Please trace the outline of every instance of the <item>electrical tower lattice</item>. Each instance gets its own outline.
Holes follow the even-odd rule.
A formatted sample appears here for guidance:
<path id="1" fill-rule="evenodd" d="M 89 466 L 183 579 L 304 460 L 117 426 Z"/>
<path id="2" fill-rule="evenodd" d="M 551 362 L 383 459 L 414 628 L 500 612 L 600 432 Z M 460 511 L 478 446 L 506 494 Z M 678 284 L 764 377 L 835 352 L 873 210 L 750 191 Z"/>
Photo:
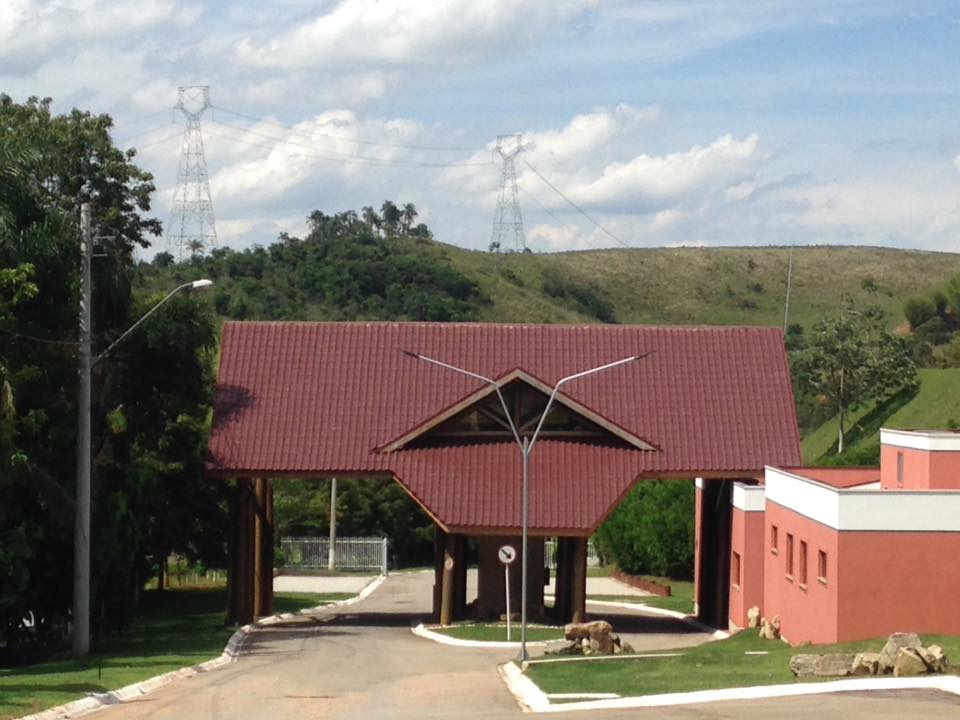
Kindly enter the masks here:
<path id="1" fill-rule="evenodd" d="M 517 177 L 514 161 L 522 150 L 522 136 L 518 134 L 498 136 L 495 149 L 502 160 L 502 170 L 497 205 L 494 218 L 490 250 L 495 251 L 506 249 L 506 244 L 512 235 L 513 244 L 512 249 L 517 252 L 527 251 L 519 200 Z"/>
<path id="2" fill-rule="evenodd" d="M 200 118 L 204 111 L 211 106 L 208 86 L 186 86 L 178 88 L 178 101 L 175 107 L 182 112 L 186 123 L 181 145 L 177 185 L 174 195 L 170 222 L 167 229 L 167 249 L 180 260 L 189 255 L 201 255 L 217 243 L 217 237 L 200 124 Z"/>

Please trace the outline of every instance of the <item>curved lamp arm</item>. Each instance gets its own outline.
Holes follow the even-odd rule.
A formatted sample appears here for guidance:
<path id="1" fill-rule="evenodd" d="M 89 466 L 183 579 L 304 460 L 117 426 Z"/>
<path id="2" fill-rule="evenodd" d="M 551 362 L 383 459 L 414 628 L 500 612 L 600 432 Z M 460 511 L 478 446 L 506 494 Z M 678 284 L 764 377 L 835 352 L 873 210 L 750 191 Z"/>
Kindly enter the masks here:
<path id="1" fill-rule="evenodd" d="M 91 367 L 95 365 L 110 352 L 159 308 L 180 292 L 193 292 L 206 290 L 212 286 L 213 282 L 208 279 L 200 279 L 180 285 L 170 292 L 161 300 L 149 310 L 115 340 L 104 350 L 91 359 Z"/>

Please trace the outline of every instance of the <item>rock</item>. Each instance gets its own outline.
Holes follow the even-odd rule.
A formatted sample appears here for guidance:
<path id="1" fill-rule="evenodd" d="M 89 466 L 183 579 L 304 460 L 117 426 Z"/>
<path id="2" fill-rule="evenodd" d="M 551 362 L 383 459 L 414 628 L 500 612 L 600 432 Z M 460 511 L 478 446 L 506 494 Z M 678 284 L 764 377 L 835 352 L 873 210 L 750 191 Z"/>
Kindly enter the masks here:
<path id="1" fill-rule="evenodd" d="M 780 621 L 779 616 L 774 616 L 772 620 L 767 620 L 766 618 L 762 618 L 760 628 L 759 637 L 766 639 L 780 639 Z"/>
<path id="2" fill-rule="evenodd" d="M 760 617 L 760 610 L 758 606 L 753 606 L 748 610 L 747 617 L 747 628 L 755 628 L 759 627 Z"/>
<path id="3" fill-rule="evenodd" d="M 814 672 L 815 676 L 820 677 L 844 677 L 851 674 L 854 661 L 854 655 L 848 654 L 833 653 L 817 656 Z"/>
<path id="4" fill-rule="evenodd" d="M 888 673 L 894 669 L 895 663 L 900 649 L 910 649 L 914 650 L 919 649 L 922 645 L 919 636 L 915 633 L 895 633 L 890 635 L 880 654 L 879 662 L 882 673 Z"/>
<path id="5" fill-rule="evenodd" d="M 921 647 L 918 652 L 931 673 L 943 673 L 948 669 L 949 663 L 941 647 L 937 645 L 932 645 L 925 648 Z"/>
<path id="6" fill-rule="evenodd" d="M 583 638 L 579 641 L 582 649 L 582 654 L 586 655 L 590 653 L 591 645 L 589 638 Z"/>
<path id="7" fill-rule="evenodd" d="M 565 626 L 565 637 L 569 640 L 585 640 L 589 643 L 591 652 L 596 653 L 609 654 L 613 653 L 615 635 L 609 622 L 601 620 L 584 623 L 572 623 Z"/>
<path id="8" fill-rule="evenodd" d="M 894 662 L 893 673 L 895 677 L 906 677 L 926 674 L 928 671 L 928 667 L 916 649 L 900 648 Z"/>
<path id="9" fill-rule="evenodd" d="M 878 675 L 880 672 L 879 653 L 858 653 L 854 658 L 851 668 L 851 675 Z"/>
<path id="10" fill-rule="evenodd" d="M 791 672 L 798 677 L 811 677 L 815 675 L 819 656 L 814 654 L 797 654 L 790 657 L 789 665 Z"/>

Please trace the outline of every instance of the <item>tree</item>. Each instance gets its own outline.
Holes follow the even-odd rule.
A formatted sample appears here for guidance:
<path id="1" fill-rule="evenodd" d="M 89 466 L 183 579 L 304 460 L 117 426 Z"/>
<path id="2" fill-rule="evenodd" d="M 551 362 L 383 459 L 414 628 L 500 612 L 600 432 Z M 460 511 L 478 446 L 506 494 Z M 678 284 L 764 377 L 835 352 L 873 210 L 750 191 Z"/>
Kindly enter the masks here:
<path id="1" fill-rule="evenodd" d="M 888 397 L 901 388 L 918 384 L 918 377 L 908 344 L 903 338 L 893 335 L 886 330 L 884 313 L 877 305 L 860 312 L 846 303 L 837 318 L 822 320 L 815 325 L 805 347 L 793 355 L 793 367 L 799 386 L 834 407 L 839 420 L 838 439 L 838 455 L 843 453 L 847 413 L 870 400 L 879 400 Z"/>

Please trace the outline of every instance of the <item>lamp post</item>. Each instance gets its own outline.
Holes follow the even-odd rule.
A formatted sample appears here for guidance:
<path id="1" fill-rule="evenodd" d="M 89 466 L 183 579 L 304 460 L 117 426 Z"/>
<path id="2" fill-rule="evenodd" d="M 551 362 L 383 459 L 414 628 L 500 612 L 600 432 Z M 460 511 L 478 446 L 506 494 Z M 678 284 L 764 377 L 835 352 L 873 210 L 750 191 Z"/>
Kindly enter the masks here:
<path id="1" fill-rule="evenodd" d="M 564 377 L 555 384 L 533 434 L 529 438 L 525 435 L 521 438 L 498 384 L 495 380 L 450 364 L 422 355 L 404 350 L 404 353 L 419 360 L 477 379 L 490 385 L 497 394 L 511 431 L 521 453 L 522 467 L 522 521 L 521 596 L 521 646 L 519 660 L 524 661 L 529 658 L 526 647 L 527 627 L 527 591 L 528 559 L 529 502 L 529 458 L 549 412 L 561 386 L 567 382 L 639 360 L 649 354 L 636 355 L 625 358 Z"/>
<path id="2" fill-rule="evenodd" d="M 81 208 L 81 293 L 79 359 L 79 379 L 76 495 L 75 504 L 75 527 L 72 619 L 73 623 L 72 644 L 73 656 L 80 657 L 88 654 L 90 642 L 89 622 L 90 616 L 90 534 L 91 500 L 91 372 L 93 367 L 159 308 L 177 294 L 183 292 L 201 291 L 212 286 L 212 281 L 203 279 L 181 284 L 155 305 L 103 351 L 97 355 L 92 355 L 90 326 L 92 293 L 91 272 L 92 243 L 90 209 L 86 202 Z"/>

